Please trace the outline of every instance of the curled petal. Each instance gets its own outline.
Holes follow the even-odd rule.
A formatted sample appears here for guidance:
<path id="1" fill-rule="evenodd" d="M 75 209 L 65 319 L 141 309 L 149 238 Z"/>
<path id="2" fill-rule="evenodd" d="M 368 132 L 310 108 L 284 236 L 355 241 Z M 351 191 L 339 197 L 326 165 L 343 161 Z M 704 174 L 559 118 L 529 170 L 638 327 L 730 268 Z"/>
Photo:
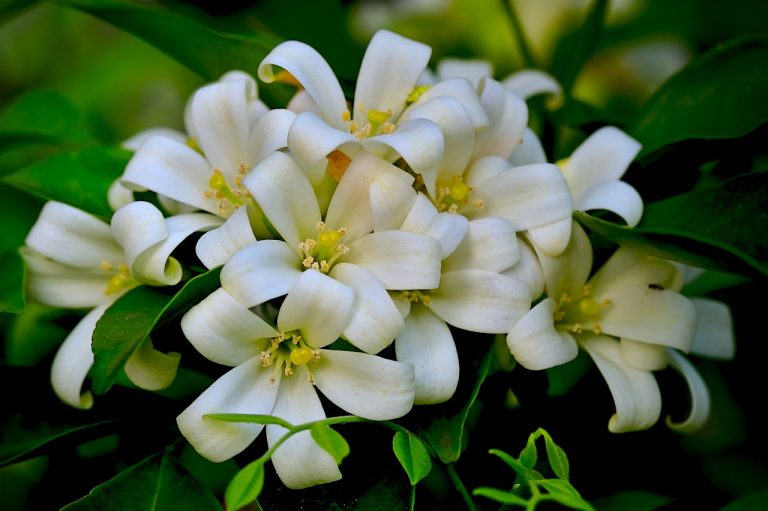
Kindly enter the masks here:
<path id="1" fill-rule="evenodd" d="M 28 296 L 39 302 L 53 307 L 76 308 L 94 307 L 102 303 L 109 298 L 106 292 L 108 282 L 113 274 L 97 269 L 91 270 L 73 267 L 56 262 L 26 247 L 21 247 L 20 252 L 24 259 L 28 270 L 26 285 Z"/>
<path id="2" fill-rule="evenodd" d="M 326 346 L 339 338 L 349 321 L 355 297 L 354 290 L 345 284 L 317 271 L 311 269 L 303 272 L 291 288 L 281 306 L 277 319 L 278 328 L 284 332 L 299 330 L 309 345 L 315 348 Z"/>
<path id="3" fill-rule="evenodd" d="M 288 103 L 286 107 L 289 110 L 298 114 L 305 112 L 312 112 L 321 117 L 323 114 L 320 108 L 317 104 L 307 92 L 305 89 L 299 89 L 294 95 Z"/>
<path id="4" fill-rule="evenodd" d="M 150 339 L 146 338 L 132 355 L 128 359 L 124 366 L 124 370 L 129 379 L 140 388 L 153 391 L 163 389 L 169 386 L 175 379 L 181 356 L 178 352 L 163 353 L 155 349 Z"/>
<path id="5" fill-rule="evenodd" d="M 554 303 L 551 298 L 546 298 L 534 307 L 513 326 L 507 336 L 507 345 L 510 351 L 517 361 L 524 367 L 531 370 L 541 370 L 561 365 L 574 359 L 578 353 L 578 348 L 573 336 L 566 332 L 556 331 L 553 324 Z"/>
<path id="6" fill-rule="evenodd" d="M 258 73 L 259 78 L 266 83 L 271 83 L 276 79 L 272 66 L 279 66 L 291 74 L 302 86 L 314 101 L 322 112 L 327 122 L 337 129 L 346 130 L 346 126 L 342 119 L 342 113 L 347 110 L 346 100 L 340 85 L 329 65 L 317 51 L 308 45 L 297 41 L 287 41 L 275 47 L 262 61 L 259 66 Z"/>
<path id="7" fill-rule="evenodd" d="M 592 287 L 604 293 L 610 293 L 613 288 L 620 288 L 628 286 L 646 286 L 651 283 L 666 289 L 678 290 L 682 282 L 681 272 L 671 262 L 653 257 L 640 250 L 629 247 L 620 247 L 614 253 L 589 281 Z"/>
<path id="8" fill-rule="evenodd" d="M 441 245 L 437 240 L 428 236 L 404 231 L 383 231 L 370 234 L 354 241 L 349 245 L 350 253 L 344 257 L 344 261 L 358 265 L 371 273 L 389 290 L 435 289 L 440 281 L 440 267 Z"/>
<path id="9" fill-rule="evenodd" d="M 562 101 L 562 88 L 558 82 L 550 75 L 542 71 L 532 69 L 516 72 L 502 81 L 504 88 L 525 100 L 533 96 L 540 94 L 550 94 L 554 96 L 554 102 L 559 103 Z"/>
<path id="10" fill-rule="evenodd" d="M 663 346 L 656 345 L 624 338 L 620 339 L 620 353 L 623 361 L 627 366 L 644 371 L 652 371 L 664 369 L 669 364 L 668 349 Z"/>
<path id="11" fill-rule="evenodd" d="M 414 369 L 412 365 L 393 361 L 369 354 L 331 350 L 321 350 L 321 358 L 312 370 L 317 388 L 335 404 L 349 413 L 371 420 L 388 420 L 400 417 L 409 412 L 413 404 L 415 388 Z"/>
<path id="12" fill-rule="evenodd" d="M 405 321 L 405 329 L 395 341 L 395 350 L 398 361 L 412 364 L 415 370 L 415 395 L 414 404 L 433 404 L 447 401 L 455 392 L 459 377 L 459 360 L 453 337 L 446 323 L 423 306 L 414 306 Z"/>
<path id="13" fill-rule="evenodd" d="M 603 209 L 617 214 L 631 227 L 637 226 L 642 216 L 643 206 L 642 198 L 635 189 L 623 181 L 611 181 L 594 186 L 581 195 L 575 202 L 576 209 L 584 211 Z"/>
<path id="14" fill-rule="evenodd" d="M 375 354 L 387 347 L 404 328 L 403 319 L 389 295 L 380 283 L 369 273 L 360 267 L 346 263 L 339 263 L 332 269 L 331 276 L 354 290 L 354 300 L 350 320 L 343 332 L 344 337 L 357 347 L 367 353 Z"/>
<path id="15" fill-rule="evenodd" d="M 263 429 L 263 424 L 224 422 L 204 415 L 220 413 L 269 414 L 273 411 L 282 372 L 269 368 L 263 368 L 260 358 L 256 357 L 230 370 L 217 380 L 177 417 L 177 424 L 181 432 L 198 453 L 209 460 L 216 462 L 224 461 L 238 454 L 251 444 Z"/>
<path id="16" fill-rule="evenodd" d="M 447 272 L 461 269 L 476 269 L 499 273 L 510 268 L 518 262 L 520 256 L 518 240 L 514 229 L 508 220 L 497 217 L 491 217 L 474 220 L 468 223 L 466 235 L 457 248 L 448 258 L 443 261 L 443 272 Z"/>
<path id="17" fill-rule="evenodd" d="M 669 349 L 669 359 L 670 365 L 678 371 L 685 378 L 690 392 L 691 400 L 691 408 L 688 416 L 685 420 L 678 422 L 673 422 L 670 416 L 666 416 L 666 425 L 672 429 L 681 433 L 694 433 L 700 429 L 706 422 L 709 416 L 710 410 L 710 397 L 708 389 L 705 382 L 700 374 L 687 358 L 674 350 Z"/>
<path id="18" fill-rule="evenodd" d="M 300 263 L 296 255 L 285 242 L 273 240 L 261 240 L 246 247 L 236 254 L 223 267 L 220 278 L 223 287 L 242 304 L 247 307 L 252 307 L 287 293 L 294 283 L 302 275 L 298 268 Z"/>
<path id="19" fill-rule="evenodd" d="M 516 147 L 522 142 L 524 131 L 528 121 L 528 109 L 526 103 L 517 96 L 504 90 L 500 83 L 488 78 L 481 82 L 481 101 L 489 115 L 490 126 L 485 130 L 479 133 L 476 138 L 474 155 L 475 159 L 490 155 L 495 155 L 507 159 L 511 156 Z"/>
<path id="20" fill-rule="evenodd" d="M 511 268 L 503 272 L 503 274 L 516 279 L 526 284 L 531 291 L 531 302 L 540 297 L 544 290 L 544 279 L 540 263 L 534 252 L 527 243 L 521 240 L 518 245 L 520 253 L 520 260 Z"/>
<path id="21" fill-rule="evenodd" d="M 318 445 L 313 439 L 310 431 L 302 431 L 290 437 L 272 455 L 271 460 L 281 481 L 289 488 L 298 489 L 334 481 L 342 478 L 334 458 Z M 272 414 L 296 425 L 323 419 L 326 415 L 315 390 L 306 378 L 296 375 L 282 379 Z M 278 425 L 269 424 L 266 428 L 268 446 L 272 447 L 288 430 Z"/>
<path id="22" fill-rule="evenodd" d="M 701 298 L 690 298 L 696 310 L 696 330 L 690 351 L 696 355 L 718 359 L 728 360 L 733 358 L 735 351 L 735 343 L 733 329 L 733 322 L 728 304 L 713 300 Z"/>
<path id="23" fill-rule="evenodd" d="M 568 245 L 571 236 L 572 218 L 568 217 L 543 226 L 532 228 L 527 231 L 528 236 L 531 242 L 540 251 L 544 254 L 551 257 L 555 257 L 563 253 Z"/>
<path id="24" fill-rule="evenodd" d="M 303 112 L 298 115 L 290 128 L 287 138 L 287 143 L 292 155 L 302 168 L 309 169 L 319 164 L 333 151 L 338 149 L 352 158 L 359 150 L 360 145 L 357 139 L 346 130 L 341 130 L 329 124 L 315 113 L 311 112 Z"/>
<path id="25" fill-rule="evenodd" d="M 539 163 L 547 163 L 547 158 L 540 140 L 532 130 L 526 127 L 523 133 L 522 143 L 515 149 L 508 161 L 514 166 L 518 166 Z"/>
<path id="26" fill-rule="evenodd" d="M 119 144 L 125 149 L 136 152 L 143 142 L 152 137 L 159 136 L 164 136 L 185 144 L 187 138 L 185 134 L 174 129 L 160 127 L 156 128 L 150 128 L 137 133 Z"/>
<path id="27" fill-rule="evenodd" d="M 646 429 L 654 425 L 658 419 L 661 411 L 661 397 L 658 385 L 652 373 L 631 368 L 624 364 L 620 355 L 618 342 L 606 336 L 598 336 L 584 335 L 580 340 L 581 345 L 586 349 L 605 379 L 614 400 L 616 412 L 609 420 L 608 427 L 610 431 L 616 433 Z"/>
<path id="28" fill-rule="evenodd" d="M 355 119 L 365 124 L 368 119 L 358 119 L 359 112 L 366 114 L 371 110 L 390 112 L 392 119 L 397 119 L 405 106 L 406 100 L 429 61 L 432 49 L 428 46 L 385 30 L 379 30 L 370 41 L 361 64 L 354 96 L 354 109 Z"/>
<path id="29" fill-rule="evenodd" d="M 439 212 L 428 198 L 420 193 L 416 197 L 412 205 L 400 227 L 401 230 L 427 235 L 439 241 L 441 245 L 441 259 L 445 258 L 454 252 L 464 238 L 468 228 L 468 221 L 461 215 Z"/>
<path id="30" fill-rule="evenodd" d="M 111 209 L 115 211 L 128 204 L 134 200 L 134 195 L 132 191 L 122 185 L 119 179 L 116 179 L 110 186 L 108 190 L 107 197 L 108 203 Z"/>
<path id="31" fill-rule="evenodd" d="M 460 102 L 471 118 L 473 126 L 476 130 L 485 129 L 489 124 L 488 116 L 478 95 L 476 90 L 477 84 L 473 84 L 468 79 L 460 77 L 456 77 L 443 80 L 435 84 L 425 91 L 414 105 L 414 107 L 435 98 L 446 96 L 454 98 Z M 407 110 L 404 117 L 408 112 Z"/>
<path id="32" fill-rule="evenodd" d="M 275 109 L 268 112 L 259 118 L 252 130 L 250 134 L 248 146 L 249 154 L 248 163 L 247 167 L 249 171 L 251 166 L 259 162 L 273 152 L 288 147 L 288 134 L 292 124 L 297 117 L 295 113 L 285 109 Z"/>
<path id="33" fill-rule="evenodd" d="M 589 239 L 584 231 L 577 223 L 573 222 L 570 240 L 565 251 L 556 257 L 550 257 L 537 251 L 548 295 L 557 299 L 564 294 L 574 296 L 579 294 L 586 281 L 592 266 L 592 249 Z M 594 288 L 599 288 L 592 280 L 591 282 Z M 534 245 L 535 250 L 539 248 Z"/>
<path id="34" fill-rule="evenodd" d="M 209 269 L 225 264 L 238 251 L 256 241 L 254 233 L 249 218 L 247 207 L 240 207 L 222 225 L 203 234 L 196 244 L 195 251 L 201 262 Z"/>
<path id="35" fill-rule="evenodd" d="M 462 77 L 468 79 L 475 87 L 479 86 L 480 79 L 493 76 L 493 67 L 491 63 L 485 60 L 471 59 L 462 59 L 446 58 L 439 61 L 437 67 L 438 76 L 443 80 L 458 77 Z"/>
<path id="36" fill-rule="evenodd" d="M 266 347 L 268 338 L 276 337 L 278 333 L 275 329 L 232 297 L 224 288 L 219 288 L 188 311 L 181 319 L 181 328 L 187 338 L 200 353 L 211 361 L 228 366 L 235 366 L 259 355 Z"/>
<path id="37" fill-rule="evenodd" d="M 399 172 L 393 174 L 385 173 L 378 175 L 369 188 L 370 206 L 373 218 L 373 231 L 393 230 L 400 227 L 417 199 L 417 194 L 412 186 L 413 178 L 405 172 Z"/>

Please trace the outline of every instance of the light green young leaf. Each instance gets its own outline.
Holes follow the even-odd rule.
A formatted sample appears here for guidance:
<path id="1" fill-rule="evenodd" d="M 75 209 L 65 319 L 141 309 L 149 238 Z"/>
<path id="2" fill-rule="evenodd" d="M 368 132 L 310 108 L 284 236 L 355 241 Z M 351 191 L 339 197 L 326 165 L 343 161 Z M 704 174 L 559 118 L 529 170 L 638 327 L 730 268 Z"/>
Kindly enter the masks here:
<path id="1" fill-rule="evenodd" d="M 480 496 L 488 498 L 502 504 L 511 505 L 527 506 L 528 502 L 527 500 L 508 491 L 487 487 L 480 487 L 473 490 L 472 494 L 476 496 Z"/>
<path id="2" fill-rule="evenodd" d="M 673 499 L 665 496 L 652 493 L 642 490 L 628 490 L 618 494 L 599 499 L 593 502 L 594 507 L 599 511 L 653 511 L 673 501 Z"/>
<path id="3" fill-rule="evenodd" d="M 165 321 L 184 312 L 218 287 L 220 267 L 189 280 L 182 288 L 172 295 L 167 294 L 165 289 L 141 286 L 131 290 L 114 302 L 97 322 L 92 339 L 92 347 L 94 354 L 94 364 L 92 370 L 93 384 L 92 388 L 95 393 L 102 394 L 109 390 L 128 359 L 161 320 Z"/>
<path id="4" fill-rule="evenodd" d="M 257 498 L 263 489 L 264 479 L 264 460 L 258 459 L 249 464 L 237 473 L 228 486 L 225 492 L 226 509 L 235 511 L 253 502 Z"/>
<path id="5" fill-rule="evenodd" d="M 169 511 L 183 509 L 206 511 L 221 511 L 221 507 L 212 494 L 195 479 L 186 472 L 171 456 L 157 454 L 120 473 L 115 477 L 96 487 L 86 496 L 64 507 L 61 511 L 97 511 L 107 509 L 114 511 L 133 511 L 138 510 Z"/>
<path id="6" fill-rule="evenodd" d="M 348 444 L 342 435 L 326 424 L 316 423 L 310 427 L 311 436 L 317 444 L 332 456 L 337 464 L 340 464 L 346 456 L 351 452 Z"/>
<path id="7" fill-rule="evenodd" d="M 406 472 L 412 485 L 416 485 L 419 481 L 428 475 L 431 469 L 431 460 L 428 451 L 420 439 L 415 435 L 409 432 L 397 431 L 393 438 L 393 450 L 398 460 L 403 468 Z"/>
<path id="8" fill-rule="evenodd" d="M 549 479 L 545 480 L 537 481 L 538 484 L 548 491 L 551 498 L 561 504 L 570 508 L 585 511 L 595 511 L 593 506 L 581 497 L 574 487 L 569 482 L 559 479 Z"/>
<path id="9" fill-rule="evenodd" d="M 550 466 L 557 477 L 565 481 L 569 481 L 569 462 L 566 453 L 561 447 L 557 445 L 548 433 L 542 429 L 540 429 L 545 440 L 548 459 Z"/>
<path id="10" fill-rule="evenodd" d="M 540 474 L 531 468 L 530 468 L 503 451 L 496 449 L 490 449 L 489 453 L 497 456 L 508 465 L 517 473 L 527 479 L 540 479 Z"/>
<path id="11" fill-rule="evenodd" d="M 295 429 L 295 426 L 284 420 L 278 417 L 269 415 L 255 414 L 219 413 L 221 414 L 207 414 L 206 417 L 227 422 L 252 423 L 259 424 L 271 424 L 278 425 L 289 430 Z"/>
<path id="12" fill-rule="evenodd" d="M 2 270 L 0 273 L 0 312 L 20 313 L 26 306 L 24 283 L 25 281 L 25 265 L 23 260 L 16 250 L 8 250 L 0 254 L 0 267 Z"/>
<path id="13" fill-rule="evenodd" d="M 533 433 L 529 436 L 528 441 L 525 447 L 521 452 L 519 458 L 519 462 L 524 466 L 530 469 L 534 468 L 536 464 L 538 456 L 537 447 L 536 448 L 537 433 Z"/>
<path id="14" fill-rule="evenodd" d="M 664 84 L 659 90 L 643 107 L 640 116 L 628 132 L 644 145 L 640 156 L 648 154 L 668 144 L 689 139 L 718 139 L 740 137 L 768 120 L 768 104 L 764 99 L 765 91 L 768 87 L 768 76 L 765 72 L 765 63 L 768 59 L 768 36 L 762 35 L 757 37 L 741 38 L 726 43 L 700 56 Z"/>
<path id="15" fill-rule="evenodd" d="M 105 147 L 94 147 L 75 152 L 61 153 L 2 177 L 2 182 L 48 200 L 55 200 L 66 203 L 107 220 L 111 217 L 112 211 L 107 202 L 108 187 L 121 175 L 131 156 L 130 152 L 115 148 Z"/>

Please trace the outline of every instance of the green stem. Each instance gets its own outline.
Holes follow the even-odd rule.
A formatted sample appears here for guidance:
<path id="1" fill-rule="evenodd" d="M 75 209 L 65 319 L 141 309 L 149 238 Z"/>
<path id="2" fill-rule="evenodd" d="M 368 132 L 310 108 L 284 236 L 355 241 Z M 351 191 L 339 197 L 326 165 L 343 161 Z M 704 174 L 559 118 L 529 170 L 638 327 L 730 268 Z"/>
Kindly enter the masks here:
<path id="1" fill-rule="evenodd" d="M 449 476 L 457 490 L 461 495 L 467 507 L 471 511 L 478 511 L 471 497 L 463 483 L 456 472 L 452 463 L 445 466 Z"/>
<path id="2" fill-rule="evenodd" d="M 514 35 L 516 41 L 523 60 L 524 67 L 529 68 L 536 67 L 532 54 L 527 44 L 524 31 L 513 5 L 513 0 L 501 0 L 508 17 L 513 29 Z"/>
<path id="3" fill-rule="evenodd" d="M 409 507 L 409 511 L 413 511 L 415 510 L 416 490 L 416 485 L 411 486 L 411 493 Z"/>

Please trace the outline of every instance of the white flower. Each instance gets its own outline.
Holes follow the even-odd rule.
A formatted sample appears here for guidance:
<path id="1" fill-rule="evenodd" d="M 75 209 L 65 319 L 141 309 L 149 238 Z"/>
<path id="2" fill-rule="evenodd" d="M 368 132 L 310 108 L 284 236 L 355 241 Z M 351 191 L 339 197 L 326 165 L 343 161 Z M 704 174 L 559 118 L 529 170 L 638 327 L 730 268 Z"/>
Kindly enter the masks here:
<path id="1" fill-rule="evenodd" d="M 27 286 L 30 297 L 46 305 L 71 308 L 93 308 L 79 323 L 64 341 L 52 364 L 52 386 L 62 400 L 74 407 L 91 408 L 93 400 L 90 392 L 82 393 L 82 386 L 93 362 L 91 337 L 97 321 L 112 302 L 126 291 L 142 283 L 154 285 L 173 285 L 181 280 L 181 266 L 170 255 L 174 248 L 193 232 L 212 228 L 222 221 L 211 223 L 209 215 L 194 214 L 182 215 L 165 220 L 156 208 L 145 202 L 132 203 L 114 214 L 112 226 L 76 208 L 57 202 L 47 202 L 27 237 L 22 253 L 29 269 Z M 173 380 L 178 362 L 178 354 L 163 355 L 152 348 L 151 340 L 147 339 L 125 365 L 126 374 L 138 386 L 152 390 L 165 387 Z"/>
<path id="2" fill-rule="evenodd" d="M 385 420 L 399 417 L 411 410 L 414 393 L 413 366 L 367 354 L 314 348 L 303 335 L 305 325 L 299 322 L 294 331 L 276 330 L 234 298 L 224 289 L 219 289 L 187 313 L 182 320 L 182 329 L 197 350 L 215 362 L 235 367 L 223 375 L 178 416 L 177 422 L 182 433 L 199 453 L 216 463 L 230 458 L 249 446 L 263 429 L 263 425 L 225 422 L 203 416 L 216 413 L 272 414 L 296 425 L 326 417 L 315 387 L 336 405 L 354 415 L 374 420 Z M 289 488 L 302 488 L 339 479 L 341 475 L 333 458 L 313 441 L 309 430 L 292 436 L 273 454 L 272 461 L 281 480 Z M 281 426 L 267 425 L 267 442 L 271 447 L 286 431 Z M 307 274 L 318 273 L 311 269 Z"/>

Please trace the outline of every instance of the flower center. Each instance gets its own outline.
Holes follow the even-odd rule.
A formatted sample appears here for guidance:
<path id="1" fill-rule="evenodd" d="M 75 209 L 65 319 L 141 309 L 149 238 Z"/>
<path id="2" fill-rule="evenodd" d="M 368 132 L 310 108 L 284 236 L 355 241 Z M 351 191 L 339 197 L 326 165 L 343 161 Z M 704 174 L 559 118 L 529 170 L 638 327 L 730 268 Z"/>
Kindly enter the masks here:
<path id="1" fill-rule="evenodd" d="M 139 282 L 133 278 L 127 265 L 123 263 L 116 268 L 113 264 L 107 261 L 104 261 L 100 263 L 99 267 L 102 271 L 109 272 L 115 271 L 113 275 L 107 282 L 104 292 L 105 295 L 112 295 L 139 285 Z"/>
<path id="2" fill-rule="evenodd" d="M 598 321 L 604 309 L 612 305 L 609 299 L 599 302 L 592 297 L 592 289 L 590 285 L 585 285 L 579 294 L 575 296 L 564 294 L 558 299 L 554 314 L 555 328 L 561 330 L 565 330 L 577 334 L 581 333 L 586 330 L 591 331 L 596 334 L 600 334 L 602 329 Z"/>
<path id="3" fill-rule="evenodd" d="M 384 111 L 376 110 L 366 110 L 364 106 L 360 104 L 360 112 L 368 122 L 361 125 L 355 121 L 351 120 L 351 113 L 347 109 L 342 115 L 342 121 L 346 122 L 348 126 L 349 132 L 359 139 L 363 139 L 375 136 L 381 134 L 387 134 L 392 133 L 396 130 L 396 126 L 389 120 L 392 115 L 391 110 Z"/>
<path id="4" fill-rule="evenodd" d="M 406 99 L 406 105 L 412 104 L 419 100 L 424 93 L 432 87 L 429 85 L 420 85 L 415 87 L 409 94 Z"/>
<path id="5" fill-rule="evenodd" d="M 422 303 L 428 307 L 431 303 L 431 298 L 429 295 L 428 291 L 416 290 L 405 290 L 400 293 L 401 298 L 408 300 L 409 302 L 418 303 Z"/>
<path id="6" fill-rule="evenodd" d="M 318 222 L 316 226 L 317 234 L 316 238 L 309 238 L 299 243 L 299 247 L 304 257 L 302 264 L 304 268 L 317 270 L 323 273 L 328 273 L 338 258 L 349 253 L 349 247 L 340 243 L 346 232 L 346 228 L 341 228 L 337 230 L 330 229 L 322 222 Z"/>
<path id="7" fill-rule="evenodd" d="M 481 209 L 485 206 L 485 202 L 479 198 L 474 198 L 470 201 L 470 195 L 473 190 L 464 180 L 462 175 L 456 174 L 450 184 L 442 186 L 438 186 L 437 193 L 434 203 L 438 210 L 442 212 L 457 213 L 459 209 L 469 205 L 477 209 Z"/>
<path id="8" fill-rule="evenodd" d="M 211 189 L 204 192 L 204 197 L 208 199 L 215 196 L 218 200 L 218 215 L 227 219 L 236 210 L 242 206 L 253 203 L 253 199 L 250 193 L 242 184 L 242 177 L 246 172 L 245 164 L 241 164 L 238 169 L 239 174 L 234 180 L 234 187 L 230 187 L 226 179 L 221 170 L 215 168 L 209 180 L 209 186 Z"/>
<path id="9" fill-rule="evenodd" d="M 274 384 L 280 371 L 286 376 L 294 375 L 294 366 L 302 366 L 306 368 L 308 381 L 314 385 L 314 378 L 308 366 L 314 364 L 320 359 L 320 351 L 309 346 L 297 331 L 292 332 L 281 332 L 275 337 L 270 340 L 270 345 L 266 350 L 261 352 L 260 357 L 263 367 L 274 366 L 274 372 L 270 380 Z"/>

